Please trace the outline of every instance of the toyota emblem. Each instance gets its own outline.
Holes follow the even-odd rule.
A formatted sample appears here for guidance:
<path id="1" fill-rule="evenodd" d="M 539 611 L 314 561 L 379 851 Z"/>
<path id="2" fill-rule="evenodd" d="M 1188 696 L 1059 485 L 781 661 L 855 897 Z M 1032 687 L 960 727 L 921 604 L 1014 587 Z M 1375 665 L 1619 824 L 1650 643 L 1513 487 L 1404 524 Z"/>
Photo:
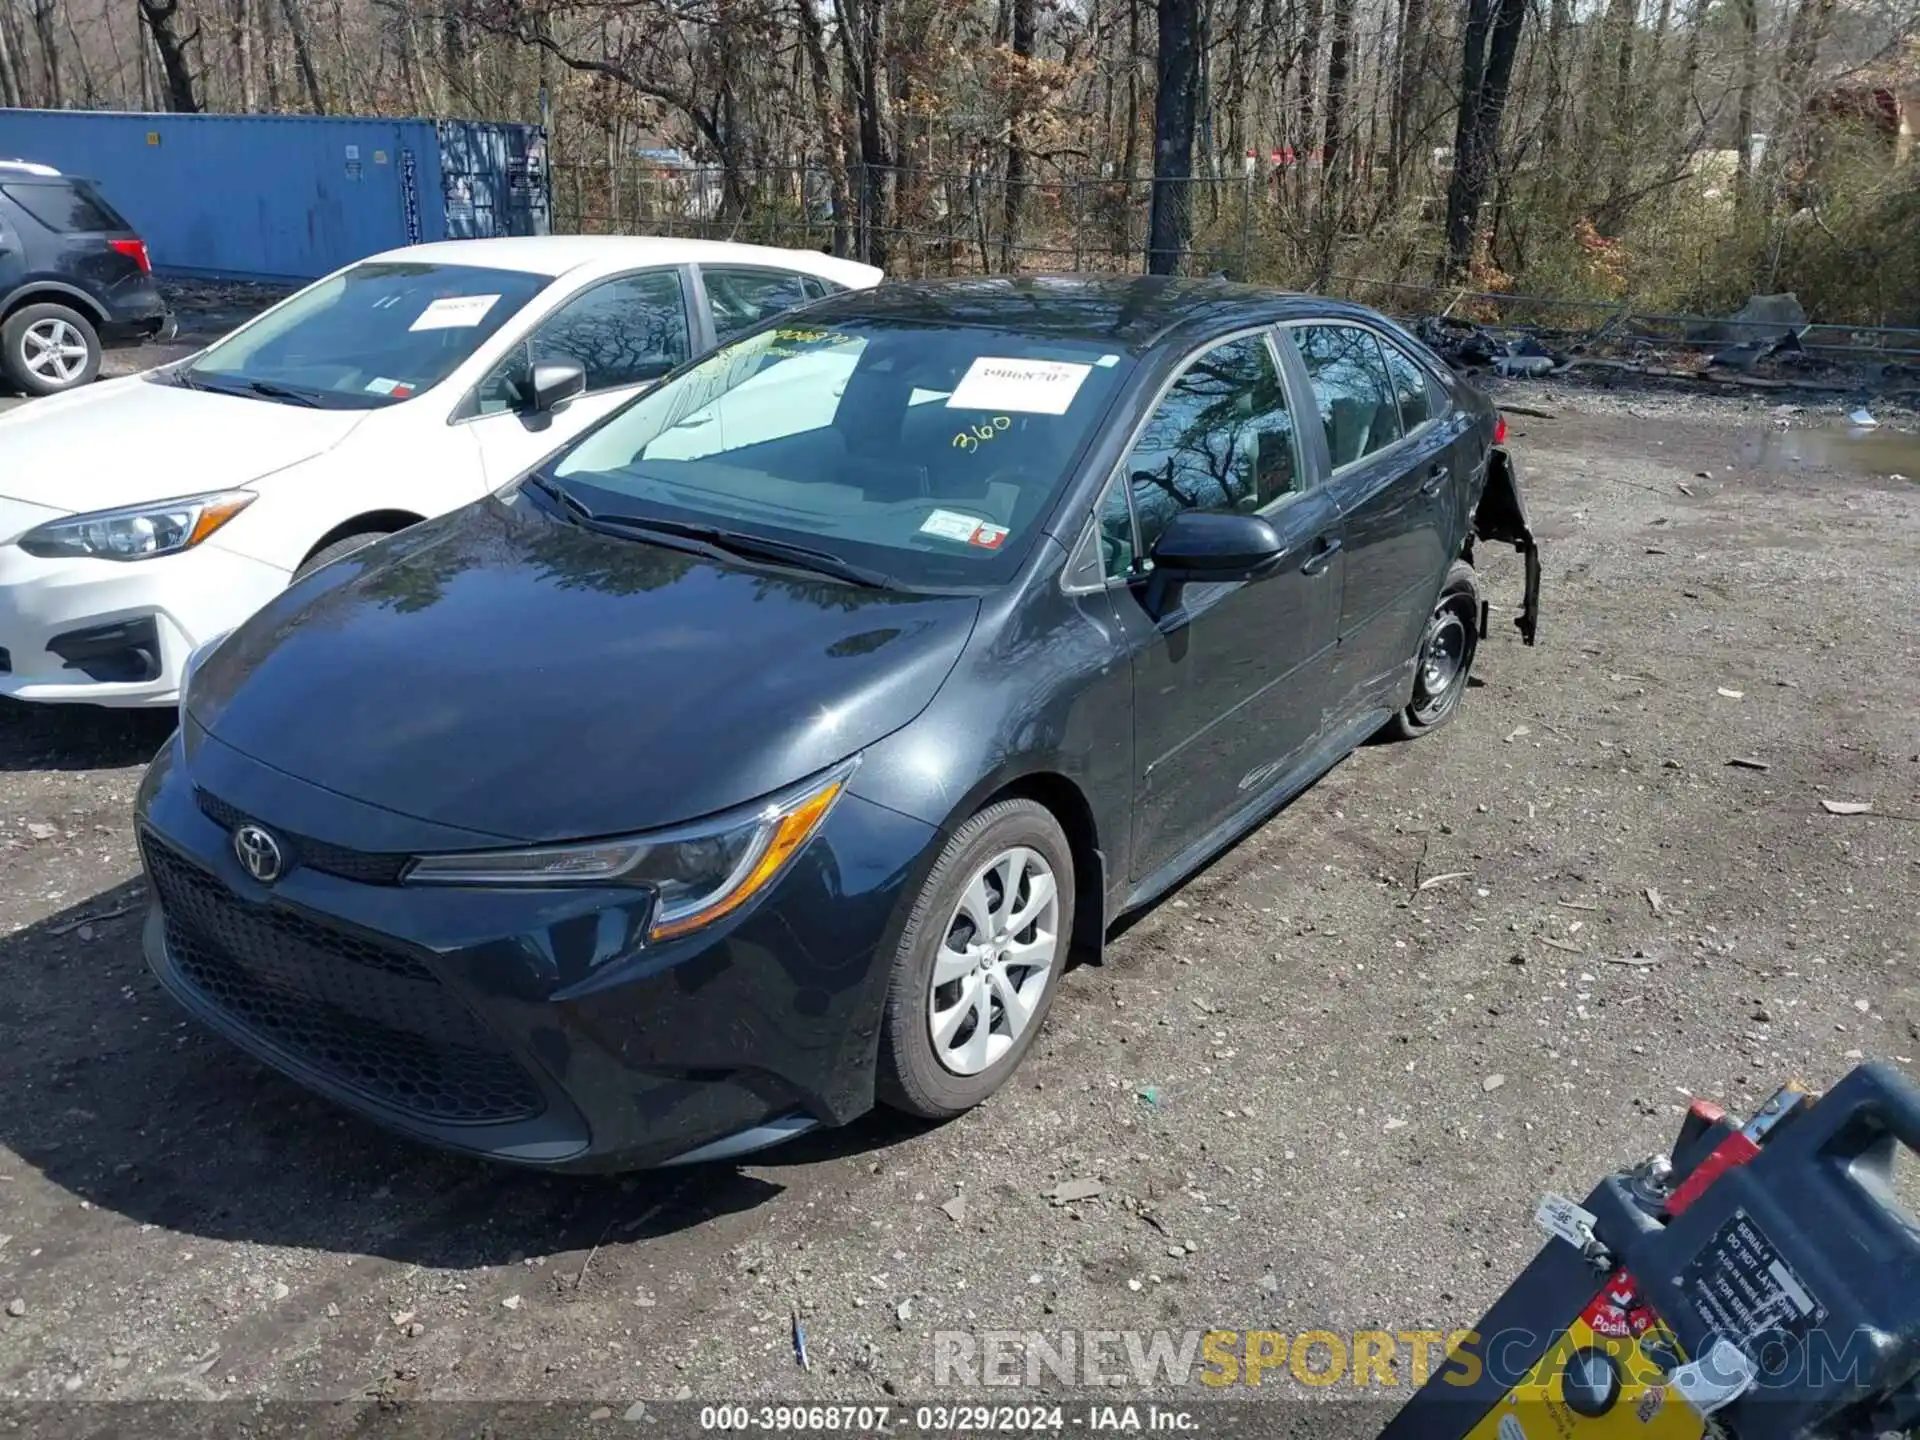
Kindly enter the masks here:
<path id="1" fill-rule="evenodd" d="M 283 868 L 283 855 L 279 844 L 270 833 L 258 825 L 245 824 L 236 829 L 233 836 L 233 848 L 239 862 L 257 882 L 270 883 L 279 877 Z"/>

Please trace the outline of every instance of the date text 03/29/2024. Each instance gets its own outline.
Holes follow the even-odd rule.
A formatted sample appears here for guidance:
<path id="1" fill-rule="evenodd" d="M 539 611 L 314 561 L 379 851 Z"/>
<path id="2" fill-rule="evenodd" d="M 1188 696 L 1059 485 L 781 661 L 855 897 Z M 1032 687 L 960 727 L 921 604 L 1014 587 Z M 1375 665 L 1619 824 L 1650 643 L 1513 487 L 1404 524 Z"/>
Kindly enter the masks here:
<path id="1" fill-rule="evenodd" d="M 1200 1427 L 1191 1411 L 1151 1404 L 1034 1405 L 1000 1406 L 957 1404 L 908 1406 L 842 1405 L 703 1405 L 698 1421 L 702 1431 L 745 1433 L 876 1433 L 893 1431 L 934 1434 L 991 1434 L 1058 1433 L 1065 1431 L 1194 1433 Z"/>

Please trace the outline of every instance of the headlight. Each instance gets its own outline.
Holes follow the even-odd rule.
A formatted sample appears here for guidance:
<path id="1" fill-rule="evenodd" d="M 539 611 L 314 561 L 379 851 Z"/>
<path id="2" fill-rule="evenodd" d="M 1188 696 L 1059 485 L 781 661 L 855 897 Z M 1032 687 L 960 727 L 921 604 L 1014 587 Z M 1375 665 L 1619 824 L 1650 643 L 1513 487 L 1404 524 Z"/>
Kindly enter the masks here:
<path id="1" fill-rule="evenodd" d="M 414 860 L 404 876 L 406 883 L 465 886 L 563 886 L 613 884 L 648 888 L 657 896 L 649 939 L 666 940 L 696 930 L 734 910 L 767 886 L 818 828 L 842 792 L 854 765 L 850 762 L 750 809 L 678 829 L 633 837 L 559 846 L 422 856 Z"/>
<path id="2" fill-rule="evenodd" d="M 23 534 L 16 543 L 27 553 L 42 558 L 86 557 L 122 561 L 138 560 L 188 550 L 207 538 L 257 498 L 252 492 L 232 490 L 79 515 L 41 525 Z"/>

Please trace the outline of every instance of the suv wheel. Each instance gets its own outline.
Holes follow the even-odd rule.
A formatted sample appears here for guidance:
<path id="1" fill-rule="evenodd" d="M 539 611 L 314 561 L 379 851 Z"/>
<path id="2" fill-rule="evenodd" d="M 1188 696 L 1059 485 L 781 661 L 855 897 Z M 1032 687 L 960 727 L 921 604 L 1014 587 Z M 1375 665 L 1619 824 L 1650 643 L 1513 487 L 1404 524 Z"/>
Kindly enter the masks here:
<path id="1" fill-rule="evenodd" d="M 0 324 L 0 370 L 12 384 L 30 396 L 48 396 L 89 382 L 98 377 L 101 361 L 101 343 L 92 323 L 77 311 L 60 304 L 42 303 L 24 306 Z"/>

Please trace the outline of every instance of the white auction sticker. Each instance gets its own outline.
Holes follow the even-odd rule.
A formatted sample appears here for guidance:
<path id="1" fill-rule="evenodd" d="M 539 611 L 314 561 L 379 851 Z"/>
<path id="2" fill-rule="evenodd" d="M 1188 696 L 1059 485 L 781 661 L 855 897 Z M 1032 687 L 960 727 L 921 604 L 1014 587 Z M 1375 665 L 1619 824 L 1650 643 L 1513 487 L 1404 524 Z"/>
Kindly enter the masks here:
<path id="1" fill-rule="evenodd" d="M 947 401 L 947 407 L 1058 415 L 1064 414 L 1092 369 L 1090 364 L 984 356 L 975 358 Z"/>
<path id="2" fill-rule="evenodd" d="M 963 513 L 937 508 L 929 514 L 919 528 L 921 532 L 940 538 L 970 543 L 985 524 L 980 518 Z"/>
<path id="3" fill-rule="evenodd" d="M 413 331 L 459 328 L 469 328 L 479 325 L 500 298 L 498 294 L 435 298 L 409 328 Z"/>

